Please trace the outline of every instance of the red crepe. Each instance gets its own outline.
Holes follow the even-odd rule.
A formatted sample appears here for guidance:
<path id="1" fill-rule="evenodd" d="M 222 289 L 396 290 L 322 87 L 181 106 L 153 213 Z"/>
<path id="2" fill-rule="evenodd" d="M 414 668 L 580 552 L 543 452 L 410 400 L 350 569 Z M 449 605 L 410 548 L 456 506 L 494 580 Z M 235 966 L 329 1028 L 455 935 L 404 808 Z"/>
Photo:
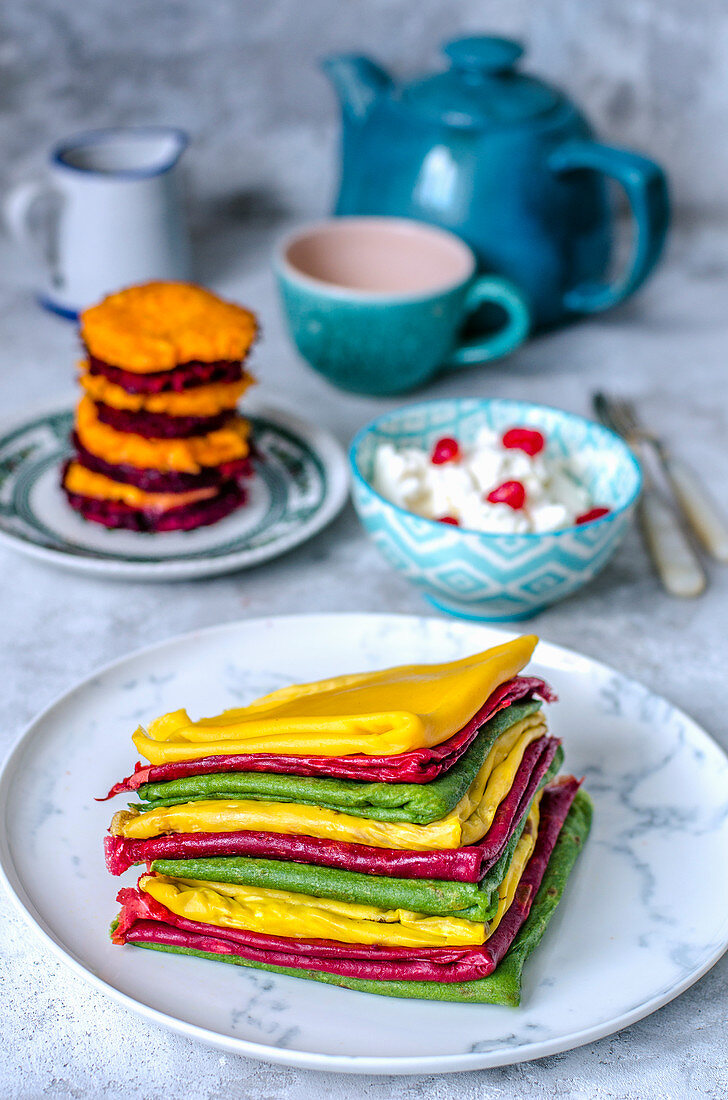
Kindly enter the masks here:
<path id="1" fill-rule="evenodd" d="M 230 409 L 208 416 L 175 416 L 162 413 L 153 413 L 143 409 L 136 411 L 121 409 L 97 401 L 95 404 L 96 414 L 100 422 L 108 425 L 121 432 L 137 434 L 145 438 L 184 438 L 204 435 L 221 428 L 232 418 L 234 411 Z"/>
<path id="2" fill-rule="evenodd" d="M 493 972 L 510 947 L 528 915 L 544 875 L 561 828 L 580 783 L 572 777 L 567 777 L 546 788 L 542 802 L 538 835 L 534 851 L 523 873 L 511 905 L 494 933 L 483 946 L 472 948 L 408 948 L 347 944 L 338 941 L 294 939 L 224 928 L 180 918 L 139 890 L 121 890 L 117 898 L 123 904 L 118 925 L 112 937 L 116 943 L 155 943 L 239 957 L 272 965 L 329 972 L 361 979 L 386 980 L 431 980 L 447 982 L 477 980 Z"/>
<path id="3" fill-rule="evenodd" d="M 141 374 L 129 371 L 123 368 L 106 363 L 88 354 L 88 370 L 91 375 L 102 375 L 131 394 L 154 394 L 162 392 L 182 392 L 186 390 L 219 382 L 225 383 L 238 381 L 243 375 L 242 361 L 189 362 L 164 371 Z"/>
<path id="4" fill-rule="evenodd" d="M 269 772 L 303 776 L 327 776 L 377 782 L 424 783 L 429 782 L 445 772 L 462 756 L 482 726 L 498 712 L 516 702 L 536 696 L 547 702 L 554 702 L 557 696 L 544 681 L 534 677 L 516 677 L 498 687 L 463 729 L 438 746 L 417 749 L 394 756 L 368 756 L 361 754 L 337 757 L 299 756 L 259 753 L 212 756 L 195 760 L 148 766 L 137 763 L 133 774 L 113 786 L 107 795 L 106 800 L 119 793 L 136 790 L 143 784 L 168 781 L 189 776 L 239 771 Z"/>
<path id="5" fill-rule="evenodd" d="M 248 856 L 322 865 L 363 873 L 393 877 L 439 879 L 477 883 L 499 858 L 513 831 L 532 801 L 559 745 L 558 739 L 542 737 L 527 747 L 511 788 L 499 806 L 488 833 L 478 844 L 456 849 L 433 851 L 397 850 L 303 836 L 248 831 L 212 833 L 171 834 L 143 840 L 107 836 L 104 841 L 107 868 L 114 876 L 124 873 L 132 864 L 160 859 L 185 859 L 215 857 Z"/>

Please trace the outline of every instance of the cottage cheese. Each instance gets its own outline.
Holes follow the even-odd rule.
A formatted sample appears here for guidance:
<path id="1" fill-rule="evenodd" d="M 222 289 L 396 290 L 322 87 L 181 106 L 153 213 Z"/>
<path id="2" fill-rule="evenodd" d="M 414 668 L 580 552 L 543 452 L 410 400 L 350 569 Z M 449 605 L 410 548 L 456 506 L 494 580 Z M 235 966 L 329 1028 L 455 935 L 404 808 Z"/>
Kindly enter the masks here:
<path id="1" fill-rule="evenodd" d="M 547 446 L 534 455 L 516 446 L 504 447 L 503 436 L 483 427 L 469 448 L 462 446 L 454 459 L 433 462 L 433 453 L 414 447 L 396 447 L 386 442 L 379 446 L 375 454 L 373 484 L 376 491 L 393 503 L 415 514 L 434 520 L 445 520 L 476 531 L 495 533 L 533 533 L 555 531 L 574 524 L 594 507 L 595 503 L 579 478 L 577 459 L 548 454 Z M 487 501 L 488 494 L 513 481 L 524 488 L 526 496 L 521 507 Z M 512 496 L 516 503 L 524 495 L 519 488 Z"/>

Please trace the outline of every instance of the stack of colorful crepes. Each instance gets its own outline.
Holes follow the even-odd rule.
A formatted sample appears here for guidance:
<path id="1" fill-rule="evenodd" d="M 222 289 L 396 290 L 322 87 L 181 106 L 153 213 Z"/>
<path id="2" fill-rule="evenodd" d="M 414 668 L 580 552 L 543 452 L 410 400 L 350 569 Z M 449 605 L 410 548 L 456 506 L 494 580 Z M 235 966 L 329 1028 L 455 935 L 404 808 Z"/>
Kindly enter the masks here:
<path id="1" fill-rule="evenodd" d="M 135 863 L 148 863 L 137 887 L 120 890 L 121 912 L 111 931 L 114 942 L 207 957 L 394 996 L 518 1004 L 522 964 L 542 935 L 589 828 L 592 807 L 573 776 L 554 781 L 562 756 L 558 741 L 548 736 L 540 701 L 553 698 L 545 682 L 518 675 L 530 657 L 537 639 L 526 637 L 451 664 L 402 667 L 283 689 L 248 706 L 193 723 L 183 709 L 163 716 L 134 734 L 134 745 L 150 763 L 114 787 L 108 796 L 133 789 L 142 802 L 114 815 L 106 843 L 107 867 L 117 875 Z"/>
<path id="2" fill-rule="evenodd" d="M 77 409 L 73 440 L 75 457 L 63 467 L 62 483 L 70 505 L 88 519 L 108 527 L 147 531 L 188 530 L 217 521 L 245 503 L 242 480 L 251 473 L 249 423 L 237 413 L 236 403 L 252 381 L 243 364 L 257 333 L 255 315 L 196 286 L 179 283 L 151 283 L 114 293 L 81 315 L 81 335 L 86 353 L 79 380 L 84 392 Z"/>

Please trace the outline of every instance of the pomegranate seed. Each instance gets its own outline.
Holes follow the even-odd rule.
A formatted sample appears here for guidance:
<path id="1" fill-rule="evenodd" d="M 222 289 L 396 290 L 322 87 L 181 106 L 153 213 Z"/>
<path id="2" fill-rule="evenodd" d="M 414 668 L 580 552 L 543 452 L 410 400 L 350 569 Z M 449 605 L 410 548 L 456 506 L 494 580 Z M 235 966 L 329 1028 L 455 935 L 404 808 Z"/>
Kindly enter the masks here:
<path id="1" fill-rule="evenodd" d="M 487 495 L 486 500 L 491 503 L 503 503 L 515 510 L 523 509 L 526 499 L 526 492 L 525 488 L 521 482 L 513 480 L 505 482 L 493 490 Z"/>
<path id="2" fill-rule="evenodd" d="M 600 518 L 610 513 L 610 509 L 607 507 L 595 507 L 585 513 L 577 517 L 575 523 L 579 525 L 591 522 Z"/>
<path id="3" fill-rule="evenodd" d="M 447 516 L 439 517 L 438 522 L 439 522 L 456 526 L 460 526 L 460 522 L 455 516 Z"/>
<path id="4" fill-rule="evenodd" d="M 508 449 L 519 449 L 533 457 L 545 448 L 545 438 L 538 430 L 521 427 L 515 427 L 506 431 L 502 437 L 502 445 Z"/>
<path id="5" fill-rule="evenodd" d="M 461 453 L 458 441 L 450 437 L 443 437 L 436 442 L 433 448 L 431 458 L 431 462 L 436 465 L 457 461 L 461 458 Z"/>

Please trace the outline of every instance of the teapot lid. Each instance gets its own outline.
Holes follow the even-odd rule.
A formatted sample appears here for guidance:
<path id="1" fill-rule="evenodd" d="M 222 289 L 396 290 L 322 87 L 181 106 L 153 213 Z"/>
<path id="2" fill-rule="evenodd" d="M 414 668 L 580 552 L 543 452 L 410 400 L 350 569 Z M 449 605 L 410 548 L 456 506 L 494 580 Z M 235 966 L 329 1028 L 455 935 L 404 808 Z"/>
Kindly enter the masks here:
<path id="1" fill-rule="evenodd" d="M 518 73 L 514 67 L 525 51 L 518 42 L 498 37 L 474 36 L 447 42 L 442 49 L 451 61 L 450 69 L 419 80 L 401 89 L 401 99 L 403 103 L 440 120 L 449 125 L 479 128 L 516 124 L 542 116 L 564 102 L 566 97 L 535 78 Z"/>

